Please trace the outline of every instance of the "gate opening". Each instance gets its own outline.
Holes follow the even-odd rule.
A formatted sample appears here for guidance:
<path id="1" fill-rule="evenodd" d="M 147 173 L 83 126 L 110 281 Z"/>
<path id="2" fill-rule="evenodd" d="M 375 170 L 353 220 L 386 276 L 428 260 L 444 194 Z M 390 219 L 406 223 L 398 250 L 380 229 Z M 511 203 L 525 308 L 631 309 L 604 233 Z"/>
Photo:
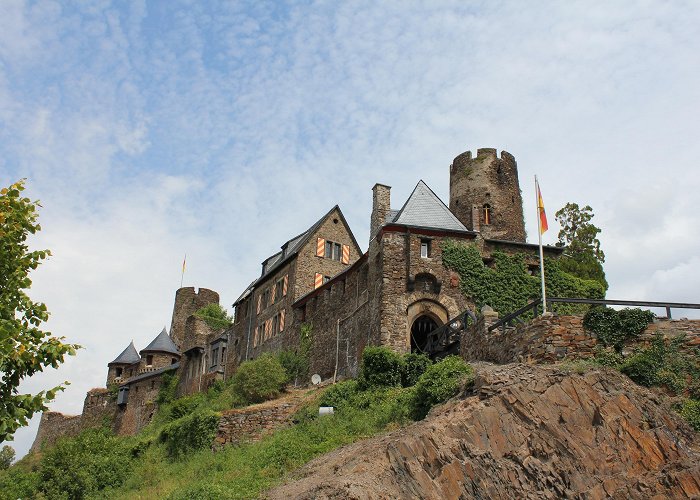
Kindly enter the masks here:
<path id="1" fill-rule="evenodd" d="M 438 328 L 439 325 L 430 317 L 426 315 L 424 315 L 417 318 L 414 322 L 411 328 L 411 352 L 416 353 L 423 353 L 430 354 L 425 351 L 427 341 L 427 337 L 429 333 Z"/>

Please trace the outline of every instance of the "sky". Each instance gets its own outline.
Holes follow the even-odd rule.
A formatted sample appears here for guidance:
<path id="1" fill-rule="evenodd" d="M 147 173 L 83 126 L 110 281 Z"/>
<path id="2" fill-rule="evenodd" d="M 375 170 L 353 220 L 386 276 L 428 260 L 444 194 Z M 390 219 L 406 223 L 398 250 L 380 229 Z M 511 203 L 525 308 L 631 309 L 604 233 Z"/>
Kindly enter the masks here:
<path id="1" fill-rule="evenodd" d="M 83 346 L 76 357 L 23 383 L 24 391 L 37 391 L 68 379 L 72 384 L 49 406 L 56 411 L 79 414 L 87 389 L 105 386 L 106 366 L 132 339 L 140 350 L 170 322 L 184 254 L 188 255 L 184 285 L 216 289 L 227 308 L 260 272 L 260 263 L 289 238 L 303 231 L 334 205 L 339 204 L 363 249 L 367 247 L 372 187 L 377 181 L 392 186 L 392 208 L 399 208 L 421 178 L 447 203 L 451 159 L 465 151 L 488 146 L 513 153 L 518 163 L 529 241 L 537 242 L 533 177 L 537 173 L 551 226 L 543 242 L 555 243 L 558 230 L 553 213 L 570 201 L 594 207 L 612 299 L 700 302 L 696 287 L 700 279 L 700 213 L 696 208 L 700 182 L 698 126 L 700 95 L 700 3 L 693 1 L 425 1 L 270 2 L 104 1 L 71 2 L 3 0 L 0 4 L 0 186 L 26 177 L 27 196 L 41 200 L 41 232 L 30 241 L 33 248 L 49 248 L 54 255 L 33 273 L 32 299 L 45 302 L 52 314 L 45 329 Z M 39 420 L 35 416 L 30 427 L 18 431 L 13 445 L 21 457 L 32 443 Z"/>

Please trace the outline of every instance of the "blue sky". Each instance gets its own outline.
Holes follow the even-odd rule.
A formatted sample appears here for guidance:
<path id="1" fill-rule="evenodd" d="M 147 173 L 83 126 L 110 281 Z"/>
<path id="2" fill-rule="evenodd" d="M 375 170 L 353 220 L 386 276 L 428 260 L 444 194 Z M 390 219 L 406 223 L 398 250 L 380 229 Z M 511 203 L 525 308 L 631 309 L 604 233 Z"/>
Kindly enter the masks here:
<path id="1" fill-rule="evenodd" d="M 26 176 L 29 196 L 42 200 L 42 232 L 32 242 L 55 253 L 34 275 L 33 298 L 45 301 L 53 314 L 47 328 L 85 346 L 78 356 L 24 385 L 31 391 L 68 378 L 73 385 L 52 404 L 55 410 L 78 413 L 87 389 L 104 385 L 107 364 L 133 339 L 141 349 L 169 322 L 183 254 L 189 254 L 185 284 L 216 289 L 227 306 L 259 272 L 260 262 L 338 202 L 362 245 L 366 246 L 372 187 L 376 181 L 391 185 L 393 205 L 398 209 L 420 178 L 447 201 L 449 164 L 460 152 L 488 146 L 511 152 L 518 162 L 529 233 L 535 241 L 533 176 L 538 173 L 549 218 L 569 200 L 593 206 L 601 234 L 612 298 L 700 302 L 695 285 L 700 279 L 700 216 L 695 204 L 700 185 L 697 113 L 700 100 L 700 4 L 694 1 L 582 2 L 213 2 L 30 2 L 7 0 L 0 3 L 0 183 L 4 185 Z M 34 438 L 36 419 L 30 429 L 18 432 L 15 445 L 22 454 Z M 552 223 L 544 241 L 554 243 L 558 228 Z"/>

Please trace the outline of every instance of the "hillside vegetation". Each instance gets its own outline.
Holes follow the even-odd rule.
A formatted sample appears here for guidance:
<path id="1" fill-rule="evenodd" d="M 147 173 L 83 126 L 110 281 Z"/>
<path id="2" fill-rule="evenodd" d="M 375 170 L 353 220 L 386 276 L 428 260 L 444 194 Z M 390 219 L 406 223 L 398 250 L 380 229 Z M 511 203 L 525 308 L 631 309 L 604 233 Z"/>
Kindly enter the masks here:
<path id="1" fill-rule="evenodd" d="M 257 441 L 211 451 L 220 411 L 279 396 L 288 375 L 275 357 L 267 355 L 243 364 L 230 383 L 217 385 L 206 393 L 177 399 L 173 398 L 175 381 L 164 384 L 159 399 L 160 407 L 151 424 L 135 437 L 116 437 L 105 429 L 89 429 L 76 437 L 59 440 L 56 446 L 38 455 L 27 457 L 8 470 L 0 473 L 0 499 L 33 498 L 130 498 L 209 499 L 254 498 L 315 457 L 338 447 L 423 418 L 431 406 L 451 398 L 473 380 L 473 370 L 458 357 L 450 357 L 434 365 L 424 356 L 413 355 L 400 356 L 384 348 L 366 348 L 358 380 L 348 380 L 309 394 L 310 402 L 301 408 L 294 417 L 295 425 L 280 430 Z M 335 406 L 335 415 L 319 417 L 318 406 Z"/>

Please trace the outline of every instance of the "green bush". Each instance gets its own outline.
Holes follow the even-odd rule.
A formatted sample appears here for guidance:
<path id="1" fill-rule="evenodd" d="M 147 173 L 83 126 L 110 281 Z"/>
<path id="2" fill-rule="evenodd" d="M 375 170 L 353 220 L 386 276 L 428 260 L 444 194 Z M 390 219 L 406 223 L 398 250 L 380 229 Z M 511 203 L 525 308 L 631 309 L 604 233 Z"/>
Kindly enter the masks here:
<path id="1" fill-rule="evenodd" d="M 646 386 L 664 386 L 674 394 L 681 395 L 687 392 L 692 394 L 695 387 L 700 381 L 700 362 L 697 356 L 687 354 L 681 350 L 686 341 L 685 335 L 680 335 L 670 340 L 666 341 L 662 334 L 657 334 L 648 347 L 636 350 L 633 354 L 626 358 L 621 366 L 620 371 L 628 376 L 638 384 Z"/>
<path id="2" fill-rule="evenodd" d="M 608 347 L 612 347 L 619 352 L 621 351 L 625 341 L 637 338 L 653 320 L 655 316 L 652 312 L 639 309 L 623 309 L 619 311 L 605 307 L 594 307 L 585 314 L 583 321 L 583 326 L 587 329 L 595 333 L 599 342 L 603 345 Z"/>
<path id="3" fill-rule="evenodd" d="M 231 325 L 233 320 L 232 318 L 223 307 L 216 303 L 211 303 L 196 311 L 194 315 L 201 319 L 202 319 L 206 322 L 208 326 L 215 330 L 222 330 Z"/>
<path id="4" fill-rule="evenodd" d="M 267 352 L 254 360 L 243 362 L 232 378 L 232 390 L 237 393 L 248 403 L 258 403 L 278 397 L 283 390 L 287 380 L 287 373 L 277 358 Z"/>
<path id="5" fill-rule="evenodd" d="M 595 347 L 594 358 L 594 362 L 600 365 L 618 369 L 623 364 L 624 360 L 624 356 L 620 353 L 611 348 L 605 348 L 599 345 Z"/>
<path id="6" fill-rule="evenodd" d="M 432 363 L 429 357 L 424 354 L 409 353 L 404 356 L 404 363 L 402 373 L 402 380 L 401 380 L 403 387 L 410 387 L 416 384 L 421 375 L 423 374 Z"/>
<path id="7" fill-rule="evenodd" d="M 104 429 L 90 429 L 73 438 L 59 439 L 56 445 L 44 454 L 40 465 L 41 490 L 49 498 L 61 498 L 80 499 L 93 495 L 106 488 L 119 486 L 129 475 L 133 464 L 131 460 L 130 449 L 122 438 L 115 437 Z"/>
<path id="8" fill-rule="evenodd" d="M 404 362 L 401 356 L 388 348 L 384 347 L 366 347 L 363 352 L 358 382 L 360 390 L 379 387 L 392 387 L 401 385 L 402 375 Z"/>
<path id="9" fill-rule="evenodd" d="M 694 430 L 700 432 L 700 400 L 687 399 L 681 403 L 677 410 L 680 415 L 687 421 Z"/>
<path id="10" fill-rule="evenodd" d="M 333 385 L 324 391 L 319 401 L 319 406 L 329 406 L 337 409 L 341 409 L 346 406 L 352 404 L 352 400 L 359 390 L 357 381 L 353 380 L 347 380 Z"/>
<path id="11" fill-rule="evenodd" d="M 211 411 L 198 411 L 174 421 L 164 427 L 161 431 L 159 437 L 160 442 L 165 443 L 168 455 L 175 458 L 179 458 L 184 456 L 190 452 L 206 448 L 211 446 L 216 433 L 219 421 L 219 415 Z"/>
<path id="12" fill-rule="evenodd" d="M 25 498 L 35 498 L 39 489 L 40 481 L 39 472 L 16 465 L 6 470 L 0 471 L 0 500 L 13 500 Z"/>
<path id="13" fill-rule="evenodd" d="M 437 404 L 442 403 L 457 395 L 461 387 L 474 381 L 474 372 L 471 366 L 465 363 L 463 359 L 457 356 L 448 356 L 438 363 L 431 365 L 419 379 L 414 388 L 414 395 L 412 403 L 412 415 L 417 420 L 423 419 L 428 413 L 431 408 Z"/>
<path id="14" fill-rule="evenodd" d="M 289 381 L 294 383 L 295 387 L 300 381 L 306 380 L 309 371 L 310 363 L 308 354 L 300 354 L 294 351 L 288 350 L 278 353 L 278 360 L 285 370 Z"/>

